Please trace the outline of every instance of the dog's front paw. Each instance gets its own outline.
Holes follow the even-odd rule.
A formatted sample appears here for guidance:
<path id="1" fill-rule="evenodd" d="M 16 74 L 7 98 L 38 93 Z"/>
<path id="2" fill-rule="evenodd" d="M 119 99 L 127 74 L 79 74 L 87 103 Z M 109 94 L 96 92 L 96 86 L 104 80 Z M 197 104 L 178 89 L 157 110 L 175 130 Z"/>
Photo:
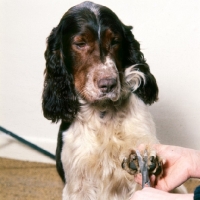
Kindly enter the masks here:
<path id="1" fill-rule="evenodd" d="M 129 156 L 124 158 L 122 164 L 122 168 L 129 173 L 129 174 L 134 175 L 138 173 L 141 173 L 140 166 L 139 168 L 138 158 L 136 152 L 133 150 L 132 150 L 129 155 Z M 147 163 L 148 167 L 149 175 L 161 176 L 162 174 L 163 163 L 162 162 L 158 156 L 156 155 L 155 151 L 151 151 L 148 155 L 148 161 Z"/>

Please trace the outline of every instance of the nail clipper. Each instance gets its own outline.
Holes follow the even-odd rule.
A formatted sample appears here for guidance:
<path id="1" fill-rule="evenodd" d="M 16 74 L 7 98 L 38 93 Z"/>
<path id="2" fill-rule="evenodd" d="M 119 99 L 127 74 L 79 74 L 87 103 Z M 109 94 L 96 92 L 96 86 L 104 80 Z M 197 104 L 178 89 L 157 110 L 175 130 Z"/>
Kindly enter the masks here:
<path id="1" fill-rule="evenodd" d="M 138 157 L 139 166 L 141 171 L 142 177 L 142 188 L 144 188 L 146 186 L 150 186 L 150 181 L 148 171 L 148 155 L 146 149 L 144 152 L 143 158 L 141 155 L 139 151 L 137 150 L 136 149 L 137 159 Z"/>

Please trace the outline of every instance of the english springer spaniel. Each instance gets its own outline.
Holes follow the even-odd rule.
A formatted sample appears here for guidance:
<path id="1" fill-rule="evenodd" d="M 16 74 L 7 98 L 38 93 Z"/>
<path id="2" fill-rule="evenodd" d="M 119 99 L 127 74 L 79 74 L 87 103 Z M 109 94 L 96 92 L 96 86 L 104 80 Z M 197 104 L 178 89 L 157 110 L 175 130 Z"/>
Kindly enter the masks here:
<path id="1" fill-rule="evenodd" d="M 132 27 L 123 24 L 113 11 L 106 7 L 90 2 L 86 1 L 69 9 L 64 15 L 57 27 L 53 29 L 47 40 L 47 48 L 45 52 L 46 65 L 43 98 L 42 104 L 44 116 L 53 122 L 61 121 L 58 137 L 58 144 L 56 154 L 58 172 L 65 183 L 63 191 L 63 200 L 125 200 L 129 199 L 138 186 L 134 181 L 134 174 L 139 173 L 138 163 L 135 151 L 140 144 L 145 144 L 149 155 L 149 165 L 150 173 L 158 175 L 162 170 L 162 163 L 151 147 L 152 144 L 158 143 L 155 132 L 155 126 L 151 116 L 148 110 L 148 105 L 154 103 L 158 98 L 158 89 L 156 81 L 149 68 L 140 49 L 140 44 L 135 38 L 131 31 Z"/>

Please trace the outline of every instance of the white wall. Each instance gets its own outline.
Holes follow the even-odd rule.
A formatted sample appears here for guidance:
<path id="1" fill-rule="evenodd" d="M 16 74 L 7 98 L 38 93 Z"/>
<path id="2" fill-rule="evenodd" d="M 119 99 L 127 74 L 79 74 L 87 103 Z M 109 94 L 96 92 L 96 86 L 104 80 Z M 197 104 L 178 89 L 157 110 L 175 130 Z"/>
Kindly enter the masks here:
<path id="1" fill-rule="evenodd" d="M 159 101 L 151 107 L 151 111 L 156 123 L 158 136 L 162 143 L 179 145 L 196 149 L 200 149 L 200 34 L 200 1 L 194 0 L 124 0 L 97 0 L 96 2 L 110 7 L 122 20 L 125 24 L 134 26 L 134 35 L 141 42 L 141 46 L 147 60 L 151 67 L 151 70 L 157 79 L 160 91 Z M 45 41 L 52 28 L 56 26 L 62 16 L 71 6 L 81 2 L 78 0 L 19 0 L 15 1 L 11 0 L 1 0 L 0 3 L 0 114 L 0 125 L 6 128 L 54 153 L 56 145 L 57 132 L 59 124 L 54 125 L 44 118 L 42 114 L 41 103 L 41 97 L 43 85 L 43 72 L 45 64 L 44 55 L 45 45 Z M 29 149 L 2 133 L 0 133 L 0 156 L 19 159 L 32 160 L 44 162 L 52 162 L 51 160 Z"/>

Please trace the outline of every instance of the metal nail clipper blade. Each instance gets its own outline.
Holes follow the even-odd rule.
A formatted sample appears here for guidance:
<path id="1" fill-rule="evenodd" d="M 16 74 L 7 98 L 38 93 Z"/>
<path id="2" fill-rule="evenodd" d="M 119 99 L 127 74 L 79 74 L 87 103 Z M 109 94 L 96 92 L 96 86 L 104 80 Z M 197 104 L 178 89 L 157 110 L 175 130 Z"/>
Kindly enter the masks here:
<path id="1" fill-rule="evenodd" d="M 146 186 L 150 186 L 150 181 L 148 171 L 148 155 L 146 150 L 145 149 L 144 154 L 143 158 L 138 150 L 136 150 L 137 158 L 138 158 L 139 166 L 141 171 L 142 177 L 142 188 L 144 188 Z"/>

